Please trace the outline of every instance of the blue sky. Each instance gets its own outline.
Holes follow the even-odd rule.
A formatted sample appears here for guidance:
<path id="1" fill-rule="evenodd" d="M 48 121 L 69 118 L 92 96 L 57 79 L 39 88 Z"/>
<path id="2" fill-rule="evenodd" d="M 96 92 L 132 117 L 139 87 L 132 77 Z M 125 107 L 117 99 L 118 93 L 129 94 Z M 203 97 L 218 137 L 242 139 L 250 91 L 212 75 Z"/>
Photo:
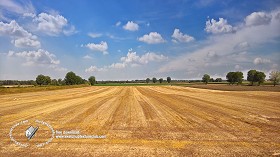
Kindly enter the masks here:
<path id="1" fill-rule="evenodd" d="M 165 78 L 170 75 L 173 79 L 199 79 L 206 73 L 215 78 L 220 77 L 225 78 L 226 73 L 230 71 L 242 71 L 246 77 L 247 70 L 254 69 L 263 71 L 268 75 L 271 70 L 280 70 L 280 2 L 276 0 L 239 1 L 235 0 L 222 1 L 208 0 L 169 0 L 163 1 L 159 0 L 143 1 L 138 0 L 130 1 L 126 0 L 114 1 L 93 1 L 89 0 L 77 1 L 72 0 L 64 1 L 24 1 L 0 0 L 0 79 L 35 79 L 38 74 L 44 74 L 56 78 L 63 78 L 68 71 L 73 71 L 84 78 L 94 75 L 99 80 L 120 80 L 143 79 L 150 77 Z"/>

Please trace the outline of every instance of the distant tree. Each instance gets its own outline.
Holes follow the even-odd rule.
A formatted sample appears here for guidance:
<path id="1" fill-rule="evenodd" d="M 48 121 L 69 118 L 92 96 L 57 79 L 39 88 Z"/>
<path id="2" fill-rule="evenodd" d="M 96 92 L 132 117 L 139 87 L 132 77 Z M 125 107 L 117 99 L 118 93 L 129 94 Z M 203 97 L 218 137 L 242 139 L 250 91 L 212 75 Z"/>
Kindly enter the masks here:
<path id="1" fill-rule="evenodd" d="M 243 78 L 243 73 L 241 72 L 234 72 L 233 77 L 235 83 L 236 81 L 238 86 L 238 84 L 242 84 L 243 79 L 244 77 Z"/>
<path id="2" fill-rule="evenodd" d="M 41 74 L 37 76 L 36 79 L 36 83 L 41 86 L 42 85 L 44 84 L 45 80 L 45 76 Z"/>
<path id="3" fill-rule="evenodd" d="M 243 73 L 241 72 L 230 72 L 226 75 L 227 81 L 228 82 L 231 84 L 233 84 L 237 83 L 237 85 L 242 83 L 243 79 Z"/>
<path id="4" fill-rule="evenodd" d="M 61 83 L 61 85 L 66 85 L 66 81 L 64 80 L 62 80 Z"/>
<path id="5" fill-rule="evenodd" d="M 207 84 L 209 82 L 210 78 L 211 77 L 207 74 L 203 74 L 205 75 L 202 77 L 202 82 L 205 82 Z"/>
<path id="6" fill-rule="evenodd" d="M 170 83 L 171 83 L 171 77 L 167 77 L 167 82 Z"/>
<path id="7" fill-rule="evenodd" d="M 255 73 L 254 81 L 259 83 L 257 84 L 259 85 L 265 81 L 265 79 L 266 75 L 262 72 L 258 71 Z"/>
<path id="8" fill-rule="evenodd" d="M 75 84 L 84 84 L 86 80 L 82 79 L 80 76 L 76 76 L 76 77 L 75 81 L 76 80 Z"/>
<path id="9" fill-rule="evenodd" d="M 265 81 L 265 79 L 266 75 L 262 72 L 254 70 L 250 70 L 249 72 L 248 70 L 247 76 L 247 80 L 251 82 L 251 84 L 252 86 L 254 82 L 258 82 L 258 86 L 259 85 Z"/>
<path id="10" fill-rule="evenodd" d="M 88 80 L 92 86 L 93 85 L 96 83 L 96 80 L 94 76 L 90 76 L 88 79 Z"/>
<path id="11" fill-rule="evenodd" d="M 60 78 L 56 81 L 58 81 L 58 85 L 62 85 L 62 81 L 64 81 Z"/>
<path id="12" fill-rule="evenodd" d="M 209 82 L 214 82 L 214 79 L 212 78 L 210 78 Z"/>
<path id="13" fill-rule="evenodd" d="M 251 83 L 252 86 L 255 81 L 255 75 L 257 71 L 255 70 L 250 70 L 249 72 L 248 70 L 247 77 L 247 81 L 250 81 Z"/>
<path id="14" fill-rule="evenodd" d="M 37 84 L 37 82 L 33 80 L 31 80 L 30 83 L 30 85 L 32 85 L 36 86 Z"/>
<path id="15" fill-rule="evenodd" d="M 146 81 L 147 85 L 150 81 L 150 78 L 147 78 Z"/>
<path id="16" fill-rule="evenodd" d="M 64 79 L 66 84 L 69 85 L 82 84 L 86 82 L 81 78 L 81 77 L 76 75 L 75 73 L 71 71 L 72 72 L 68 72 L 65 77 L 65 79 Z"/>
<path id="17" fill-rule="evenodd" d="M 234 84 L 234 72 L 228 72 L 226 76 L 227 80 L 228 83 L 229 81 L 229 84 Z"/>
<path id="18" fill-rule="evenodd" d="M 161 84 L 163 82 L 163 78 L 160 78 L 159 81 Z"/>
<path id="19" fill-rule="evenodd" d="M 45 80 L 44 85 L 48 85 L 51 84 L 51 78 L 49 76 L 45 76 Z"/>
<path id="20" fill-rule="evenodd" d="M 278 71 L 273 71 L 269 74 L 270 76 L 269 77 L 272 82 L 273 80 L 273 84 L 274 86 L 279 83 L 280 79 L 280 72 Z"/>
<path id="21" fill-rule="evenodd" d="M 222 78 L 216 78 L 215 82 L 222 82 Z"/>
<path id="22" fill-rule="evenodd" d="M 158 80 L 154 77 L 155 78 L 152 78 L 153 83 L 156 83 L 157 81 Z"/>
<path id="23" fill-rule="evenodd" d="M 58 81 L 56 79 L 52 79 L 54 80 L 51 80 L 51 85 L 57 86 L 58 85 Z"/>

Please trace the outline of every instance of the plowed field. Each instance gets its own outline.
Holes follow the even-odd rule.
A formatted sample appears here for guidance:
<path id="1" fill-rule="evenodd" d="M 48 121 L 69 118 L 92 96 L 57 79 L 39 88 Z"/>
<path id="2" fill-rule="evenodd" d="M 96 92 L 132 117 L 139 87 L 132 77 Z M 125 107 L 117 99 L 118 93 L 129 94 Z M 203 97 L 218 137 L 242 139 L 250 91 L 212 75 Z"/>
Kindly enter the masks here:
<path id="1" fill-rule="evenodd" d="M 256 91 L 225 91 L 168 86 L 130 86 L 115 87 L 105 86 L 103 87 L 89 87 L 51 91 L 1 95 L 0 100 L 0 156 L 163 156 L 268 156 L 280 154 L 280 92 Z M 58 138 L 56 131 L 68 131 L 77 129 L 81 135 L 104 135 L 107 137 L 98 139 Z M 51 142 L 41 147 L 36 147 L 36 143 L 42 143 L 51 136 L 51 131 L 44 125 L 34 123 L 35 120 L 40 120 L 50 124 L 56 133 Z M 26 140 L 25 131 L 29 125 L 39 126 L 38 130 L 31 140 Z M 28 119 L 28 123 L 17 126 L 12 131 L 13 138 L 20 143 L 28 143 L 29 147 L 21 147 L 11 140 L 10 136 L 11 128 L 16 124 Z"/>

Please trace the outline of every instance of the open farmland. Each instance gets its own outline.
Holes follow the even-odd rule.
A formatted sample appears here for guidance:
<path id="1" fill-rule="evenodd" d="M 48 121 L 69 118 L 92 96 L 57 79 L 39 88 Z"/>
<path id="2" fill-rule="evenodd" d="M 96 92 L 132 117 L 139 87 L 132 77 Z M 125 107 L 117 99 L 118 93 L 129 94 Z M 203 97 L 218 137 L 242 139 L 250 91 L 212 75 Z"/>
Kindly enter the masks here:
<path id="1" fill-rule="evenodd" d="M 0 148 L 0 156 L 74 156 L 188 156 L 192 155 L 201 156 L 266 156 L 277 155 L 280 151 L 280 92 L 256 91 L 225 91 L 168 86 L 104 86 L 98 87 L 89 87 L 49 91 L 1 95 L 0 100 Z M 32 140 L 27 141 L 24 132 L 26 127 L 17 127 L 13 132 L 14 138 L 22 143 L 29 142 L 31 146 L 24 148 L 20 147 L 10 140 L 9 133 L 12 126 L 17 123 L 24 120 L 33 121 L 37 119 L 46 122 L 52 126 L 54 130 L 79 130 L 80 134 L 95 135 L 106 135 L 105 139 L 63 139 L 55 138 L 48 144 L 39 148 L 35 147 L 34 141 L 44 141 L 42 134 L 48 136 L 47 128 L 40 127 Z"/>

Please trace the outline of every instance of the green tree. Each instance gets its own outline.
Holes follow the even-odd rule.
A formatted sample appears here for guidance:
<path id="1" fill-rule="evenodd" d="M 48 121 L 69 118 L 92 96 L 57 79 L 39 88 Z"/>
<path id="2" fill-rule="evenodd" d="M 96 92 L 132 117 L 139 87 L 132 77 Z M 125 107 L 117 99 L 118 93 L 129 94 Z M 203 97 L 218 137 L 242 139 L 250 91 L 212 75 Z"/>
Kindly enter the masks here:
<path id="1" fill-rule="evenodd" d="M 258 86 L 259 85 L 264 82 L 266 75 L 262 72 L 257 71 L 255 74 L 254 79 L 255 82 L 258 82 Z"/>
<path id="2" fill-rule="evenodd" d="M 159 81 L 161 84 L 163 82 L 163 78 L 160 78 Z"/>
<path id="3" fill-rule="evenodd" d="M 51 83 L 51 78 L 49 76 L 45 76 L 41 74 L 37 76 L 36 79 L 36 83 L 41 86 L 42 85 L 47 85 Z"/>
<path id="4" fill-rule="evenodd" d="M 251 83 L 252 86 L 255 81 L 255 75 L 257 71 L 255 70 L 250 70 L 249 72 L 248 70 L 247 77 L 247 81 L 250 81 Z"/>
<path id="5" fill-rule="evenodd" d="M 238 84 L 242 84 L 243 79 L 244 77 L 243 78 L 243 73 L 241 72 L 234 72 L 233 76 L 234 84 L 236 81 L 238 86 Z"/>
<path id="6" fill-rule="evenodd" d="M 62 85 L 62 81 L 64 81 L 60 78 L 56 81 L 58 81 L 58 85 Z"/>
<path id="7" fill-rule="evenodd" d="M 280 72 L 278 71 L 273 71 L 269 74 L 270 76 L 269 77 L 272 82 L 273 80 L 273 84 L 275 87 L 277 83 L 278 84 L 280 80 Z"/>
<path id="8" fill-rule="evenodd" d="M 222 78 L 216 78 L 215 82 L 222 82 Z"/>
<path id="9" fill-rule="evenodd" d="M 214 79 L 212 78 L 210 78 L 209 82 L 214 82 Z"/>
<path id="10" fill-rule="evenodd" d="M 45 80 L 45 76 L 41 74 L 37 76 L 36 79 L 36 83 L 41 86 L 42 85 L 44 84 Z"/>
<path id="11" fill-rule="evenodd" d="M 77 84 L 77 77 L 75 73 L 71 71 L 72 72 L 68 72 L 65 77 L 65 81 L 66 85 L 72 85 Z"/>
<path id="12" fill-rule="evenodd" d="M 167 77 L 167 82 L 170 83 L 171 83 L 171 77 Z"/>
<path id="13" fill-rule="evenodd" d="M 234 72 L 228 72 L 226 76 L 227 80 L 228 83 L 229 81 L 229 84 L 234 84 Z"/>
<path id="14" fill-rule="evenodd" d="M 153 83 L 156 83 L 157 81 L 158 80 L 154 77 L 155 78 L 152 78 Z"/>
<path id="15" fill-rule="evenodd" d="M 75 78 L 76 82 L 75 84 L 84 84 L 85 82 L 86 81 L 79 76 L 76 76 L 76 80 Z"/>
<path id="16" fill-rule="evenodd" d="M 58 81 L 56 79 L 52 79 L 54 80 L 51 80 L 51 85 L 57 86 L 58 85 Z"/>
<path id="17" fill-rule="evenodd" d="M 206 85 L 209 81 L 210 79 L 210 76 L 207 74 L 204 74 L 203 78 L 202 76 L 202 82 L 205 82 Z"/>
<path id="18" fill-rule="evenodd" d="M 90 76 L 88 79 L 88 80 L 92 86 L 93 85 L 96 83 L 96 80 L 94 76 Z"/>
<path id="19" fill-rule="evenodd" d="M 45 80 L 44 85 L 48 85 L 51 84 L 51 78 L 49 76 L 45 76 Z"/>
<path id="20" fill-rule="evenodd" d="M 147 78 L 146 81 L 147 85 L 150 81 L 150 78 Z"/>

